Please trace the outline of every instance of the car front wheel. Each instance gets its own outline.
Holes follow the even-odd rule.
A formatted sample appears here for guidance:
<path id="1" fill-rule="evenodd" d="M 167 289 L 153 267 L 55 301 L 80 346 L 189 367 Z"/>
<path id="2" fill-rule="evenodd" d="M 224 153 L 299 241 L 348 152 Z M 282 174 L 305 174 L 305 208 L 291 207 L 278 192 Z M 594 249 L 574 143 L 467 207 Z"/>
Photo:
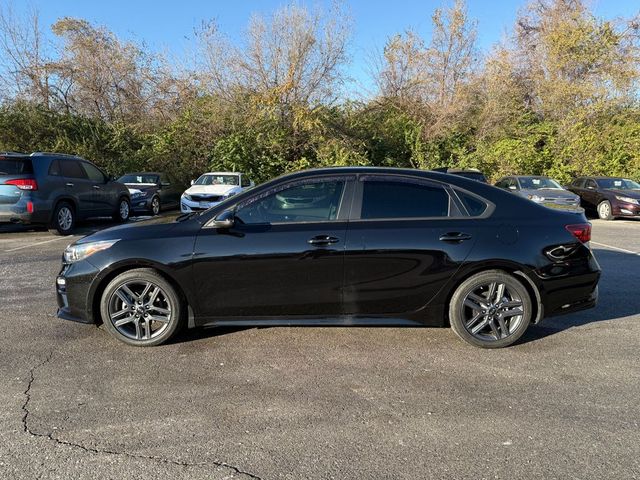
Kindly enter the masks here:
<path id="1" fill-rule="evenodd" d="M 492 270 L 475 274 L 460 284 L 453 294 L 449 307 L 449 317 L 452 329 L 459 337 L 468 343 L 483 348 L 499 348 L 509 346 L 518 340 L 526 330 L 532 318 L 532 305 L 529 293 L 523 284 L 515 277 L 505 272 L 497 270 Z"/>
<path id="2" fill-rule="evenodd" d="M 157 216 L 160 212 L 161 207 L 160 205 L 160 201 L 159 197 L 155 196 L 152 198 L 151 205 L 151 211 L 152 215 Z"/>
<path id="3" fill-rule="evenodd" d="M 606 200 L 605 200 L 601 202 L 600 203 L 597 208 L 597 212 L 600 219 L 607 220 L 611 220 L 614 218 L 612 214 L 612 210 L 610 202 Z"/>
<path id="4" fill-rule="evenodd" d="M 102 319 L 106 328 L 114 337 L 123 342 L 135 346 L 154 346 L 165 342 L 175 334 L 181 327 L 183 310 L 181 299 L 176 291 L 163 277 L 153 270 L 149 269 L 135 269 L 123 273 L 114 278 L 107 286 L 102 294 L 100 306 Z"/>
<path id="5" fill-rule="evenodd" d="M 113 216 L 113 220 L 122 223 L 129 221 L 130 211 L 130 201 L 126 198 L 123 197 L 119 199 L 116 212 L 114 212 Z"/>

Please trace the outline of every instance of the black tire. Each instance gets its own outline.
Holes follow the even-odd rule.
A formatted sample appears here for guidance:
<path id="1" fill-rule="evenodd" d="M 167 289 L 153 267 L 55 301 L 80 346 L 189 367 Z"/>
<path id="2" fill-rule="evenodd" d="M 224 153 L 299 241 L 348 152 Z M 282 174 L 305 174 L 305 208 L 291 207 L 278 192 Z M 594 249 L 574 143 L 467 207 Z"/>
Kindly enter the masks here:
<path id="1" fill-rule="evenodd" d="M 159 214 L 161 210 L 161 206 L 160 199 L 158 196 L 154 196 L 151 201 L 151 204 L 150 211 L 153 216 L 155 216 Z"/>
<path id="2" fill-rule="evenodd" d="M 153 269 L 140 268 L 127 271 L 114 278 L 107 286 L 103 292 L 100 302 L 100 310 L 103 323 L 107 331 L 117 339 L 132 346 L 147 347 L 159 345 L 167 341 L 177 333 L 183 326 L 186 306 L 175 288 Z M 138 304 L 136 300 L 125 294 L 133 303 L 134 307 L 128 312 L 130 304 L 126 304 L 120 295 L 124 292 L 120 289 L 125 285 L 134 294 L 143 294 L 147 284 L 151 285 L 150 289 L 143 299 L 143 304 Z M 160 316 L 155 307 L 170 312 L 166 322 L 153 320 L 155 314 Z M 155 306 L 148 307 L 144 301 L 148 301 L 155 288 L 160 288 L 159 292 L 153 301 Z M 124 315 L 118 314 L 125 311 Z M 116 325 L 119 321 L 123 324 Z"/>
<path id="3" fill-rule="evenodd" d="M 76 221 L 76 212 L 74 207 L 70 202 L 64 201 L 60 201 L 53 210 L 53 214 L 48 228 L 51 233 L 58 235 L 70 235 L 73 231 Z"/>
<path id="4" fill-rule="evenodd" d="M 452 330 L 463 340 L 472 345 L 483 348 L 502 348 L 513 344 L 523 335 L 530 323 L 532 316 L 532 299 L 527 289 L 516 277 L 500 270 L 488 270 L 472 276 L 459 285 L 452 296 L 449 306 L 449 317 Z M 505 285 L 502 289 L 503 297 L 497 300 L 500 291 L 500 285 Z M 471 308 L 468 304 L 479 305 L 478 309 Z M 478 332 L 472 333 L 473 329 L 483 326 Z M 482 305 L 474 299 L 483 299 Z M 512 305 L 520 302 L 520 306 Z M 495 286 L 491 291 L 491 284 Z M 495 294 L 489 295 L 492 290 Z M 509 307 L 503 306 L 510 303 Z M 507 331 L 502 331 L 505 326 Z M 495 334 L 495 338 L 490 337 Z"/>
<path id="5" fill-rule="evenodd" d="M 115 212 L 112 217 L 114 221 L 120 223 L 124 223 L 128 221 L 130 217 L 131 212 L 131 208 L 130 201 L 125 197 L 121 197 L 118 201 Z M 124 204 L 127 204 L 125 209 Z"/>
<path id="6" fill-rule="evenodd" d="M 612 208 L 610 203 L 608 200 L 604 200 L 598 204 L 597 209 L 597 214 L 600 219 L 605 220 L 612 220 L 615 218 L 612 214 Z"/>

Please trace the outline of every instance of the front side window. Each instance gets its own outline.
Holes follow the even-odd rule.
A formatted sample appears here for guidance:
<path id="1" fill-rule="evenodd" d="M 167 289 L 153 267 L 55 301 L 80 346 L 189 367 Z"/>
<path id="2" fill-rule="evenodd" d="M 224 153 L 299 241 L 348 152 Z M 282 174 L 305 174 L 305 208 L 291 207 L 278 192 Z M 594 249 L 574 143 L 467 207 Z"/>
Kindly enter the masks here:
<path id="1" fill-rule="evenodd" d="M 370 178 L 363 181 L 363 189 L 361 219 L 384 219 L 407 218 L 436 217 L 447 217 L 449 213 L 450 197 L 446 190 L 440 186 L 406 179 L 380 179 Z"/>
<path id="2" fill-rule="evenodd" d="M 586 187 L 588 188 L 597 189 L 597 186 L 595 181 L 591 179 L 590 179 L 586 181 Z"/>
<path id="3" fill-rule="evenodd" d="M 243 175 L 241 181 L 241 185 L 242 187 L 246 187 L 250 186 L 250 180 L 247 176 Z"/>
<path id="4" fill-rule="evenodd" d="M 293 183 L 258 196 L 240 204 L 235 214 L 236 219 L 245 224 L 286 223 L 309 222 L 322 222 L 336 220 L 346 183 L 345 179 L 313 179 Z"/>
<path id="5" fill-rule="evenodd" d="M 578 188 L 582 188 L 584 185 L 585 180 L 582 178 L 577 178 L 579 179 L 575 179 L 572 183 L 572 186 Z"/>
<path id="6" fill-rule="evenodd" d="M 87 163 L 83 163 L 82 165 L 89 179 L 95 182 L 100 183 L 105 183 L 105 177 L 103 173 L 97 168 L 91 164 Z"/>

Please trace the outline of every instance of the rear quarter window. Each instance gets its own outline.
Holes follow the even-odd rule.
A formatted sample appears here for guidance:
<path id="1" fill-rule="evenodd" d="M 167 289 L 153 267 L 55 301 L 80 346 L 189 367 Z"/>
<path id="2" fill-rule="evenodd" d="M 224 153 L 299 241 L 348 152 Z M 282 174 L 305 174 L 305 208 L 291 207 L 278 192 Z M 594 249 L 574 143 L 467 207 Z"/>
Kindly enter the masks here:
<path id="1" fill-rule="evenodd" d="M 487 210 L 490 206 L 485 201 L 480 198 L 462 191 L 456 190 L 457 195 L 467 211 L 469 215 L 473 217 L 482 216 Z"/>
<path id="2" fill-rule="evenodd" d="M 18 175 L 33 174 L 33 166 L 30 158 L 22 158 L 0 157 L 0 175 Z"/>

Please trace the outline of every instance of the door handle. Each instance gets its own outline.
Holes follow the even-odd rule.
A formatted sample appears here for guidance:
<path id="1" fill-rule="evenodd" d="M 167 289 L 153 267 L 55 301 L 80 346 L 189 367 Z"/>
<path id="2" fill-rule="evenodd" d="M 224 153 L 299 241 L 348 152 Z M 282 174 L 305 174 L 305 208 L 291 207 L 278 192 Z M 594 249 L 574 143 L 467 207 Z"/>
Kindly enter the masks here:
<path id="1" fill-rule="evenodd" d="M 71 183 L 70 182 L 66 183 L 66 186 L 69 187 L 73 187 L 74 185 L 74 183 Z"/>
<path id="2" fill-rule="evenodd" d="M 93 185 L 93 187 L 94 189 L 99 190 L 101 187 L 98 185 Z"/>
<path id="3" fill-rule="evenodd" d="M 338 238 L 326 235 L 319 235 L 308 240 L 308 243 L 312 245 L 319 246 L 323 246 L 336 243 L 340 241 L 339 240 Z"/>
<path id="4" fill-rule="evenodd" d="M 440 241 L 449 242 L 459 242 L 471 239 L 472 235 L 461 232 L 449 232 L 440 236 L 439 239 Z"/>

